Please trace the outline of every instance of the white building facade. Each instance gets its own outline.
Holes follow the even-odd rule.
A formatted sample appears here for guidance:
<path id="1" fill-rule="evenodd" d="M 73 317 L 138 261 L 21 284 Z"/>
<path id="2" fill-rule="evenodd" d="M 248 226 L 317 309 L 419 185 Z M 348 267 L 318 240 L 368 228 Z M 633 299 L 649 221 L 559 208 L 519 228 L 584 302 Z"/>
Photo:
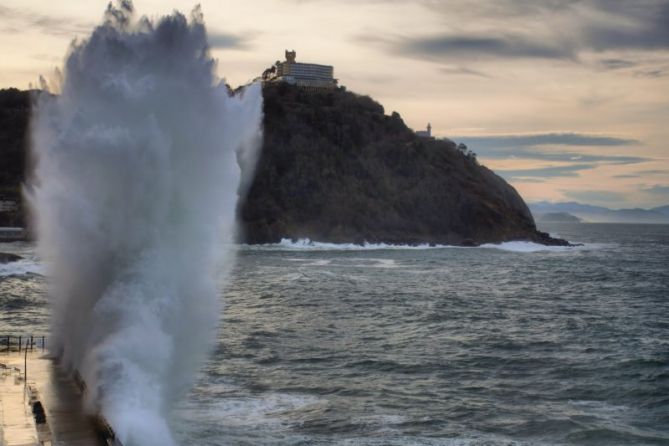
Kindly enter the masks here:
<path id="1" fill-rule="evenodd" d="M 427 126 L 426 130 L 421 131 L 417 131 L 415 132 L 417 136 L 422 137 L 430 138 L 432 137 L 431 133 L 432 127 L 430 123 L 428 123 Z"/>
<path id="2" fill-rule="evenodd" d="M 275 65 L 276 69 L 273 75 L 270 79 L 272 81 L 279 81 L 303 87 L 322 88 L 335 88 L 337 85 L 337 81 L 334 77 L 334 71 L 333 66 L 307 63 L 299 63 L 295 61 L 296 55 L 296 51 L 285 51 L 286 59 L 284 62 L 279 62 Z"/>

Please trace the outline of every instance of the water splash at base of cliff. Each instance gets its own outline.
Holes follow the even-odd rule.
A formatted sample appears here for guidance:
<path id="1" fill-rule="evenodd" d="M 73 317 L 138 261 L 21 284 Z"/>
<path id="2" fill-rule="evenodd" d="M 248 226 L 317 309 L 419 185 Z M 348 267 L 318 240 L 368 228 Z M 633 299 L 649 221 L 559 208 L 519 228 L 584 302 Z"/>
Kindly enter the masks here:
<path id="1" fill-rule="evenodd" d="M 219 311 L 214 271 L 232 260 L 222 247 L 234 232 L 234 217 L 241 174 L 237 160 L 243 150 L 255 150 L 260 140 L 262 93 L 259 85 L 252 85 L 234 98 L 214 73 L 216 62 L 210 57 L 202 14 L 197 7 L 188 19 L 178 12 L 155 21 L 134 17 L 132 3 L 124 0 L 106 10 L 103 23 L 86 39 L 72 45 L 54 95 L 42 94 L 35 107 L 32 120 L 32 152 L 36 162 L 35 177 L 27 192 L 35 214 L 41 253 L 49 262 L 53 303 L 52 349 L 67 366 L 78 369 L 89 385 L 88 405 L 91 410 L 104 413 L 125 445 L 174 445 L 168 419 L 171 403 L 187 390 L 214 337 Z"/>

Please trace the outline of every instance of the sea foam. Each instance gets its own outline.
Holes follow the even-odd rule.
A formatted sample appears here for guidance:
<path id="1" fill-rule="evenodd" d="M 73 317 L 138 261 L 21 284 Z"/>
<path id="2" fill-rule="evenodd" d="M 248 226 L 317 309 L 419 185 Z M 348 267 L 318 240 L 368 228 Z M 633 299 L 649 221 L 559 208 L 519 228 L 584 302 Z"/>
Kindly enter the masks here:
<path id="1" fill-rule="evenodd" d="M 423 250 L 446 249 L 493 249 L 512 252 L 523 252 L 527 253 L 538 252 L 564 252 L 583 249 L 588 246 L 592 247 L 595 245 L 565 246 L 548 246 L 536 243 L 524 241 L 516 241 L 504 242 L 496 244 L 485 244 L 474 247 L 467 247 L 439 244 L 419 244 L 415 245 L 403 244 L 370 243 L 366 242 L 361 244 L 347 243 L 334 243 L 313 241 L 307 238 L 294 240 L 284 238 L 278 243 L 272 244 L 250 245 L 245 245 L 244 249 L 257 250 L 298 251 L 363 251 L 386 250 Z"/>
<path id="2" fill-rule="evenodd" d="M 36 261 L 23 259 L 18 261 L 2 264 L 0 264 L 0 277 L 17 276 L 36 274 L 40 275 L 44 274 L 44 265 Z"/>

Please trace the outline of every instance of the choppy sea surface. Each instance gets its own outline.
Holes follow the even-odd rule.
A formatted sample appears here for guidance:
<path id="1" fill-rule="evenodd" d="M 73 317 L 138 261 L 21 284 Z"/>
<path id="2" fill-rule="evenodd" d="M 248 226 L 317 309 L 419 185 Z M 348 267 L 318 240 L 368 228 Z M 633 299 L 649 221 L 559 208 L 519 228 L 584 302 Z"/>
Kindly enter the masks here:
<path id="1" fill-rule="evenodd" d="M 219 336 L 193 390 L 174 412 L 173 429 L 185 445 L 669 445 L 669 225 L 555 224 L 542 228 L 584 246 L 573 248 L 546 248 L 522 242 L 476 248 L 403 248 L 384 246 L 359 247 L 301 243 L 241 248 L 233 274 L 220 295 L 225 304 Z M 26 260 L 0 266 L 0 334 L 48 331 L 48 308 L 43 271 L 31 244 L 0 244 L 0 251 L 22 254 Z"/>

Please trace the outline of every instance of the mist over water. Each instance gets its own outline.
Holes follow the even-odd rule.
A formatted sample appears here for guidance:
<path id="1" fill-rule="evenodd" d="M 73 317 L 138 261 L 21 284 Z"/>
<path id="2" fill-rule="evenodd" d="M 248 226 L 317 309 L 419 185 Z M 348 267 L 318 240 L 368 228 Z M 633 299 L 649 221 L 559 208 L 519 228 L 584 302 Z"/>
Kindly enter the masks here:
<path id="1" fill-rule="evenodd" d="M 87 400 L 90 411 L 100 411 L 108 418 L 124 445 L 174 445 L 168 419 L 172 403 L 184 394 L 214 339 L 219 310 L 214 270 L 230 264 L 233 256 L 221 247 L 233 237 L 235 209 L 242 178 L 240 163 L 250 173 L 260 139 L 262 96 L 260 85 L 249 85 L 241 95 L 231 97 L 226 86 L 214 74 L 216 62 L 210 57 L 202 14 L 197 7 L 189 19 L 177 12 L 156 21 L 135 17 L 130 1 L 108 6 L 103 22 L 86 40 L 73 43 L 53 95 L 41 94 L 32 117 L 32 148 L 36 163 L 35 177 L 27 192 L 35 214 L 41 257 L 48 259 L 49 289 L 53 309 L 51 349 L 68 367 L 79 370 L 89 386 Z"/>

